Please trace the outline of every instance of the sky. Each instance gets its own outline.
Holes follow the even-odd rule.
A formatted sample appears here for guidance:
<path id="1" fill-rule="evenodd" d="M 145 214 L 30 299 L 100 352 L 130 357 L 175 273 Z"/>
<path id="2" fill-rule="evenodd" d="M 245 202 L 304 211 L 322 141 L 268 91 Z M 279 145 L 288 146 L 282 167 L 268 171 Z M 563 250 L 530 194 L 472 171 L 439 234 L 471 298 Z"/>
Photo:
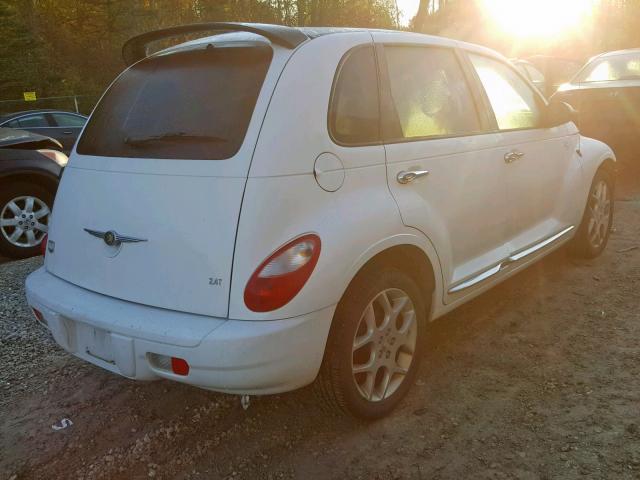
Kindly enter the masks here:
<path id="1" fill-rule="evenodd" d="M 401 25 L 407 26 L 412 18 L 414 17 L 418 10 L 420 2 L 420 0 L 396 0 L 399 9 L 401 13 L 400 19 Z"/>

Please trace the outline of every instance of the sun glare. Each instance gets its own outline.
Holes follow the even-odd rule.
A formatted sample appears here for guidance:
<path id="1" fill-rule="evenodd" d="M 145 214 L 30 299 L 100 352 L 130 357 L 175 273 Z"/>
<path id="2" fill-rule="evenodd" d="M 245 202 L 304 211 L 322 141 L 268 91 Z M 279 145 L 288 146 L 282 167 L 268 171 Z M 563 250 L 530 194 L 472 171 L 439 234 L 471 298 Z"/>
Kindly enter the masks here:
<path id="1" fill-rule="evenodd" d="M 519 38 L 527 39 L 538 38 L 547 38 L 553 36 L 562 36 L 580 27 L 592 14 L 595 0 L 483 0 L 486 9 L 498 28 L 509 34 Z"/>

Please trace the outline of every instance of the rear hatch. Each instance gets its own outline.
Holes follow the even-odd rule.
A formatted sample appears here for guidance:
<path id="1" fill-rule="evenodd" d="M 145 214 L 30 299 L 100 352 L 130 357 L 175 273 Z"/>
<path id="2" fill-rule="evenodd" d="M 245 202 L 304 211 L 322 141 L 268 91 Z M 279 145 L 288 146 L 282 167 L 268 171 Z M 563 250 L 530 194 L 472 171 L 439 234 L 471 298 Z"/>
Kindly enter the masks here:
<path id="1" fill-rule="evenodd" d="M 47 254 L 46 267 L 49 272 L 76 285 L 103 294 L 151 306 L 222 317 L 227 315 L 235 237 L 244 187 L 259 129 L 272 91 L 289 51 L 272 46 L 256 35 L 234 33 L 222 35 L 180 48 L 176 48 L 143 60 L 124 72 L 109 89 L 92 115 L 64 174 L 57 195 L 49 236 L 54 251 Z"/>

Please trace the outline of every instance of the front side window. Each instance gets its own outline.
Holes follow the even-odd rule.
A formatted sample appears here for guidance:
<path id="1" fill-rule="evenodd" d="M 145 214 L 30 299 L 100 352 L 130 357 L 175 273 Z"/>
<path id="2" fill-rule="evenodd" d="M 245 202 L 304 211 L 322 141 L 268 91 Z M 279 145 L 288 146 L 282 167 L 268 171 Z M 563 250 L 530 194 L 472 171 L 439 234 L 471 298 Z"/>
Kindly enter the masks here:
<path id="1" fill-rule="evenodd" d="M 52 116 L 57 126 L 62 127 L 81 127 L 85 124 L 86 120 L 82 117 L 74 115 L 55 113 L 51 113 Z"/>
<path id="2" fill-rule="evenodd" d="M 489 100 L 500 130 L 529 129 L 536 128 L 540 125 L 541 111 L 537 94 L 518 76 L 516 72 L 504 63 L 481 55 L 469 54 L 471 60 Z"/>
<path id="3" fill-rule="evenodd" d="M 474 133 L 482 130 L 471 92 L 455 54 L 452 50 L 442 48 L 391 46 L 386 46 L 385 50 L 391 96 L 399 125 L 397 132 L 391 140 L 412 139 L 446 136 L 456 136 Z"/>
<path id="4" fill-rule="evenodd" d="M 352 145 L 374 144 L 380 140 L 379 125 L 379 105 L 377 73 L 373 46 L 357 47 L 348 54 L 339 68 L 333 92 L 329 114 L 329 126 L 332 136 L 338 143 Z"/>
<path id="5" fill-rule="evenodd" d="M 640 79 L 640 54 L 622 54 L 595 60 L 583 70 L 574 82 L 594 82 L 607 81 L 630 80 L 636 80 Z"/>
<path id="6" fill-rule="evenodd" d="M 205 48 L 162 54 L 145 59 L 129 68 L 112 86 L 96 108 L 78 144 L 77 151 L 81 154 L 101 156 L 164 159 L 217 160 L 232 158 L 241 147 L 273 54 L 269 46 L 209 46 Z"/>

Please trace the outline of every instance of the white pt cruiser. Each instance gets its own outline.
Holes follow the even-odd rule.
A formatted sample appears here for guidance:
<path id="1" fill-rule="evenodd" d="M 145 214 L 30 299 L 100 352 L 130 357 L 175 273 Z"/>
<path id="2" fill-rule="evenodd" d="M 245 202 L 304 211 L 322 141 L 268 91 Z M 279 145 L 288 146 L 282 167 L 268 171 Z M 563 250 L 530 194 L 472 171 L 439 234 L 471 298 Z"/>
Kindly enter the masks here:
<path id="1" fill-rule="evenodd" d="M 122 49 L 129 68 L 115 80 L 98 104 L 71 155 L 56 197 L 44 266 L 27 278 L 26 290 L 30 307 L 64 349 L 87 361 L 135 380 L 168 379 L 222 392 L 251 395 L 285 392 L 315 382 L 319 393 L 329 404 L 359 417 L 374 418 L 390 412 L 413 383 L 423 350 L 427 324 L 567 243 L 580 256 L 595 257 L 605 248 L 612 221 L 615 155 L 605 144 L 581 136 L 571 119 L 574 112 L 563 103 L 550 104 L 504 57 L 486 48 L 447 39 L 404 32 L 216 23 L 175 27 L 134 37 Z M 150 54 L 149 47 L 160 39 L 198 33 L 204 37 Z"/>

